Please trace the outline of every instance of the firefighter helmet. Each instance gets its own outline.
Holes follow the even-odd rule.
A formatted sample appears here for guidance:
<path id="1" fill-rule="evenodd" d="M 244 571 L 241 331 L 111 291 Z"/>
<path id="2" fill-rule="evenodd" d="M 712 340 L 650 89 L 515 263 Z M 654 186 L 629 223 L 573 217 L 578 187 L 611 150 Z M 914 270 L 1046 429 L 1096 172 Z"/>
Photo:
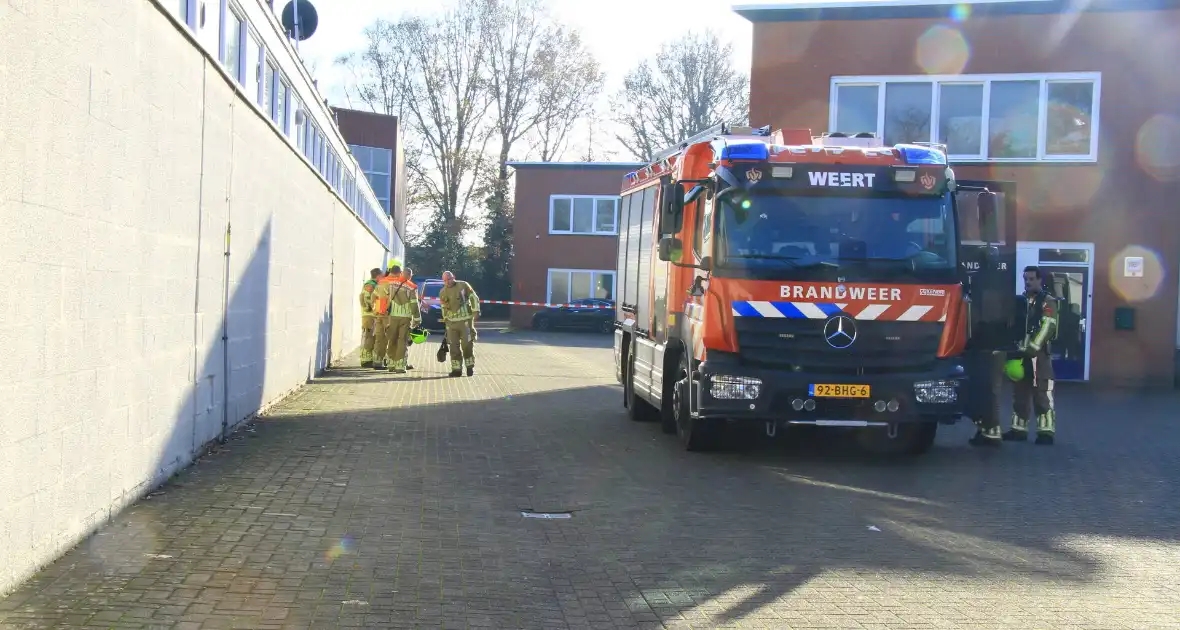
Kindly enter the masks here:
<path id="1" fill-rule="evenodd" d="M 1004 373 L 1011 381 L 1016 382 L 1023 380 L 1025 373 L 1023 361 L 1019 359 L 1011 359 L 1006 362 L 1004 368 Z"/>

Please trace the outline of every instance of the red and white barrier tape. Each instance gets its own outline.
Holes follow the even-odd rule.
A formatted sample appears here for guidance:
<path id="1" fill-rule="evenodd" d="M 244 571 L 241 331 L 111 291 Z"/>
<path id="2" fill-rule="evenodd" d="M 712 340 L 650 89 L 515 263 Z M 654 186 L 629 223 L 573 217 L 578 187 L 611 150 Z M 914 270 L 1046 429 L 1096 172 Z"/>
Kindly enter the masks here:
<path id="1" fill-rule="evenodd" d="M 480 300 L 481 303 L 488 304 L 514 305 L 523 306 L 552 307 L 572 307 L 592 309 L 610 309 L 614 307 L 597 305 L 566 303 L 549 303 L 535 302 L 513 301 L 489 300 Z"/>

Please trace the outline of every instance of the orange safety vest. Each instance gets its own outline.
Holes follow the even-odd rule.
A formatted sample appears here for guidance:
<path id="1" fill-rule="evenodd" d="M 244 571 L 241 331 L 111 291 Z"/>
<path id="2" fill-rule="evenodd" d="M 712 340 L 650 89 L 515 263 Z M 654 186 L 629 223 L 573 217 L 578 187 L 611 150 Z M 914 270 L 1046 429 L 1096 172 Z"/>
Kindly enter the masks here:
<path id="1" fill-rule="evenodd" d="M 386 286 L 382 296 L 377 297 L 376 304 L 374 308 L 374 312 L 380 315 L 386 315 L 390 313 L 391 299 L 391 287 Z M 393 278 L 386 276 L 377 281 L 379 285 L 389 285 L 397 282 L 400 288 L 404 287 L 416 291 L 417 285 L 410 280 L 405 278 Z"/>

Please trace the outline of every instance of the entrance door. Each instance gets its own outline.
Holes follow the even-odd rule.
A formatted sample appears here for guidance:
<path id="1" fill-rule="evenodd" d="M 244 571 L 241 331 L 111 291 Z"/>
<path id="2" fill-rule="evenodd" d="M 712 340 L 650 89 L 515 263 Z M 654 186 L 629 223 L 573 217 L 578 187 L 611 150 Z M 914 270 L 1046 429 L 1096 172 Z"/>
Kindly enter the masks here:
<path id="1" fill-rule="evenodd" d="M 1074 243 L 1024 242 L 1018 243 L 1017 267 L 1021 270 L 1030 265 L 1036 265 L 1046 273 L 1049 290 L 1060 300 L 1059 328 L 1057 338 L 1052 344 L 1052 355 L 1055 378 L 1059 380 L 1089 380 L 1089 353 L 1093 263 L 1093 243 Z M 1023 292 L 1022 276 L 1017 277 L 1017 292 Z"/>
<path id="2" fill-rule="evenodd" d="M 1054 375 L 1057 380 L 1086 380 L 1086 361 L 1090 275 L 1087 269 L 1042 265 L 1041 267 L 1050 277 L 1050 289 L 1053 295 L 1059 298 L 1059 328 L 1057 338 L 1051 345 Z"/>

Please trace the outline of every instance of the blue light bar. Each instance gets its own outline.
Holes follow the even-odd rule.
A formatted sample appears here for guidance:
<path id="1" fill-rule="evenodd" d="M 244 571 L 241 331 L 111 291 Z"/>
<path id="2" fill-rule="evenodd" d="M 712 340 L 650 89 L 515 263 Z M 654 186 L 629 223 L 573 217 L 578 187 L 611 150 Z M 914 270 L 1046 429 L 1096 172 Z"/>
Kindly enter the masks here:
<path id="1" fill-rule="evenodd" d="M 722 148 L 720 158 L 722 160 L 756 160 L 763 161 L 769 159 L 769 147 L 766 143 L 754 141 L 755 142 L 738 142 L 730 143 Z"/>
<path id="2" fill-rule="evenodd" d="M 918 145 L 903 144 L 899 144 L 895 147 L 899 152 L 907 164 L 920 164 L 947 165 L 947 160 L 945 154 L 938 150 Z"/>

